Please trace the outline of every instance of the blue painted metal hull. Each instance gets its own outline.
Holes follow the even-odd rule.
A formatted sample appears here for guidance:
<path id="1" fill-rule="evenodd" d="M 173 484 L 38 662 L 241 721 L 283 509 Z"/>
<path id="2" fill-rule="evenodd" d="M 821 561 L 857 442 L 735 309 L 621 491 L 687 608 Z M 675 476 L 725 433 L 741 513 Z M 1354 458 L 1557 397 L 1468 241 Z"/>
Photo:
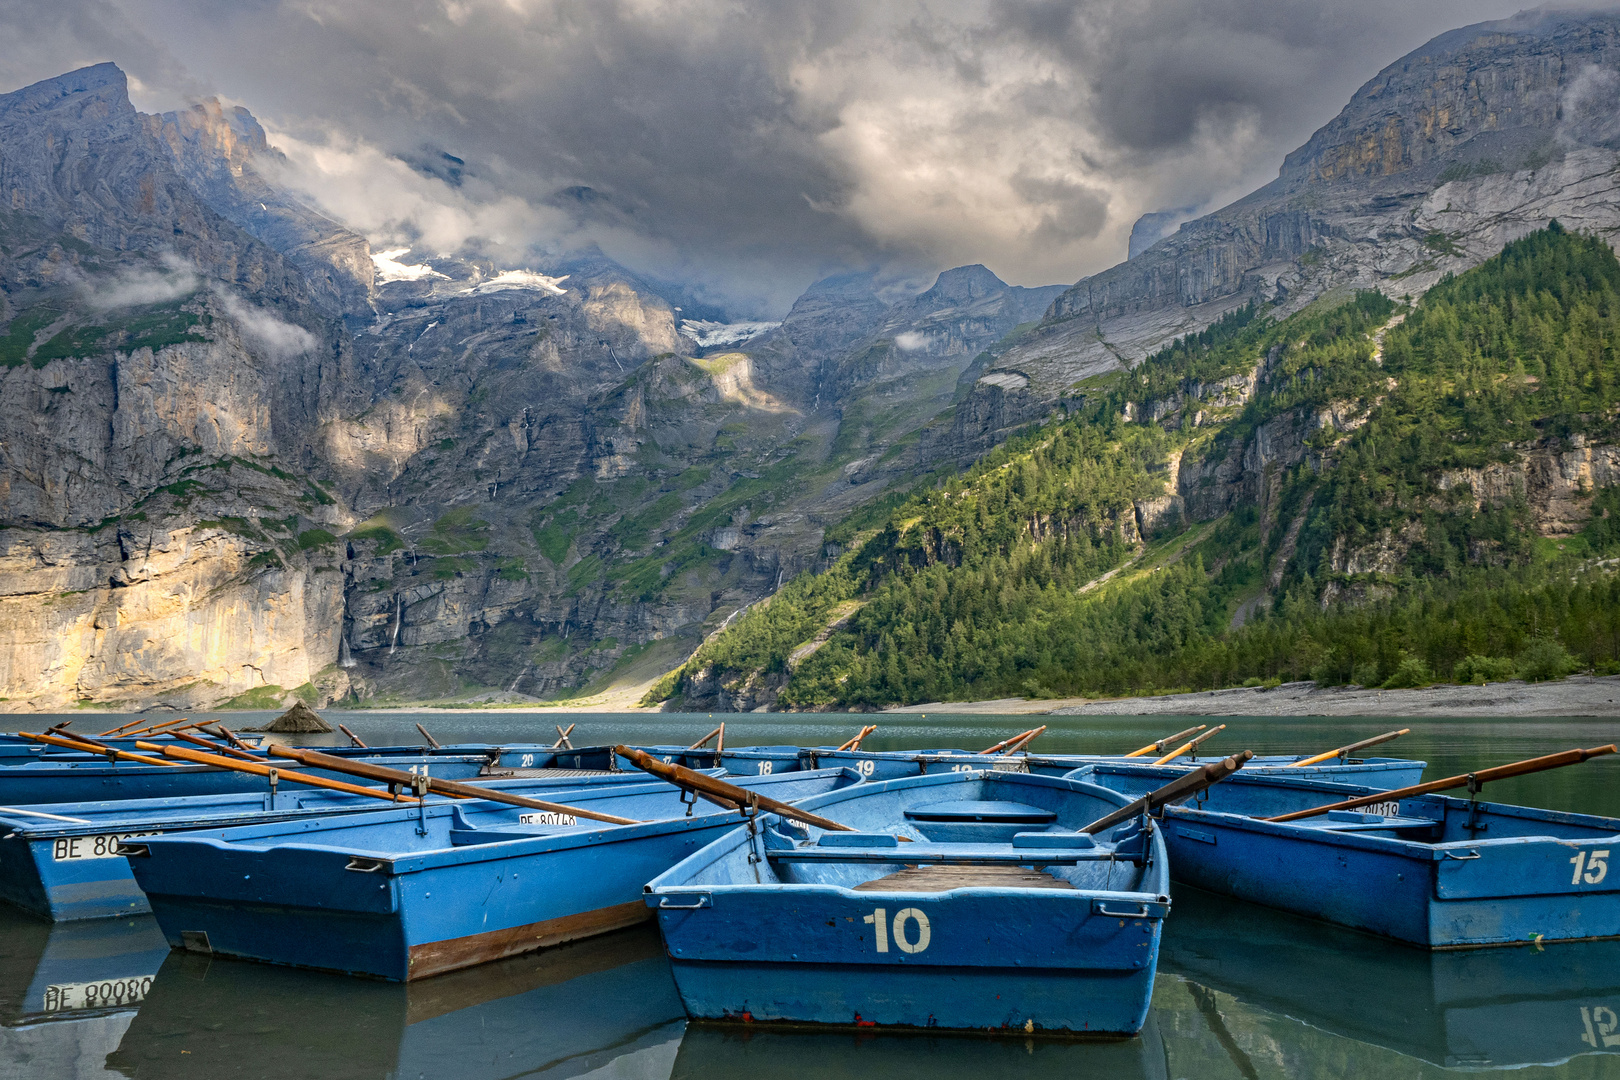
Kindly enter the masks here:
<path id="1" fill-rule="evenodd" d="M 273 808 L 268 792 L 160 799 L 40 805 L 0 811 L 0 899 L 45 920 L 66 921 L 103 918 L 151 911 L 146 898 L 136 883 L 125 858 L 116 854 L 117 841 L 145 836 L 374 811 L 386 805 L 374 798 L 286 785 L 276 794 Z M 550 791 L 646 781 L 640 772 L 545 779 L 481 780 L 481 786 L 539 797 Z M 88 824 L 79 825 L 22 814 L 18 810 L 82 819 Z"/>
<path id="2" fill-rule="evenodd" d="M 1257 819 L 1376 793 L 1380 789 L 1241 773 L 1211 789 L 1202 807 L 1166 807 L 1162 827 L 1176 879 L 1208 890 L 1430 948 L 1443 949 L 1620 936 L 1620 872 L 1609 867 L 1610 858 L 1620 857 L 1620 819 L 1524 808 L 1431 795 L 1364 807 L 1363 811 L 1278 824 Z M 1088 778 L 1105 786 L 1133 789 L 1152 782 L 1100 765 Z"/>
<path id="3" fill-rule="evenodd" d="M 859 837 L 787 825 L 769 817 L 763 829 L 739 828 L 649 883 L 646 903 L 657 912 L 684 1004 L 694 1018 L 750 1022 L 981 1030 L 1070 1035 L 1136 1033 L 1144 1024 L 1151 994 L 1161 926 L 1170 906 L 1165 851 L 1155 829 L 1145 838 L 1142 818 L 1110 830 L 1112 838 L 1134 832 L 1135 861 L 1121 844 L 1075 836 L 1075 830 L 1129 801 L 1106 788 L 1055 778 L 983 771 L 878 782 L 804 801 L 805 808 L 860 830 Z M 1047 866 L 1048 872 L 1014 880 L 974 868 L 989 860 L 1005 867 Z M 950 875 L 913 886 L 905 866 L 935 863 Z M 978 810 L 1012 817 L 977 818 Z"/>
<path id="4" fill-rule="evenodd" d="M 123 799 L 169 798 L 262 791 L 266 785 L 265 777 L 200 765 L 159 766 L 125 762 L 111 765 L 102 759 L 67 762 L 41 761 L 0 769 L 0 806 L 27 806 L 51 803 L 84 803 Z M 418 770 L 426 767 L 432 777 L 464 781 L 478 776 L 488 762 L 482 755 L 435 755 L 418 753 L 412 756 L 391 755 L 378 758 L 376 763 L 399 769 Z M 351 776 L 314 769 L 300 769 L 314 775 L 353 783 Z"/>
<path id="5" fill-rule="evenodd" d="M 690 818 L 676 788 L 659 783 L 553 791 L 548 799 L 640 820 L 641 824 L 616 826 L 589 821 L 520 823 L 518 808 L 480 801 L 152 838 L 140 841 L 148 853 L 128 859 L 170 944 L 231 956 L 407 981 L 616 929 L 649 918 L 639 896 L 642 884 L 742 819 L 699 800 Z M 799 798 L 858 782 L 852 775 L 826 771 L 746 782 L 782 800 Z"/>

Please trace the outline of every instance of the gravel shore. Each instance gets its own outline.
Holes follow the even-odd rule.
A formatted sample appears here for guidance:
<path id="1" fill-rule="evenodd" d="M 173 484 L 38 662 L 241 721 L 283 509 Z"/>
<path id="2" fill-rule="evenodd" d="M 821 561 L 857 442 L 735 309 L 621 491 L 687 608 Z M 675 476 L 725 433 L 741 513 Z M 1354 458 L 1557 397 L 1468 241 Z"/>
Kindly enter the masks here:
<path id="1" fill-rule="evenodd" d="M 1338 687 L 1320 688 L 1313 682 L 1288 683 L 1272 688 L 1238 688 L 1173 695 L 1096 700 L 1073 698 L 1046 700 L 1007 699 L 962 703 L 931 703 L 886 711 L 910 713 L 1094 715 L 1323 716 L 1549 716 L 1620 717 L 1620 676 L 1573 676 L 1564 680 L 1531 684 L 1516 681 L 1463 686 L 1443 685 L 1403 691 Z"/>

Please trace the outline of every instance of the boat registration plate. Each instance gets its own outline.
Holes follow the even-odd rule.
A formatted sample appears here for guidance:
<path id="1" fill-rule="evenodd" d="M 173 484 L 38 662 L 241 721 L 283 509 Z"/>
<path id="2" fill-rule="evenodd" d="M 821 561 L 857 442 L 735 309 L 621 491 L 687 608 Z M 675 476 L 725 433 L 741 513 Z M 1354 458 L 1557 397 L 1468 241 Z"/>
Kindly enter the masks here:
<path id="1" fill-rule="evenodd" d="M 519 824 L 558 825 L 571 826 L 577 824 L 576 816 L 557 812 L 546 811 L 519 814 Z"/>
<path id="2" fill-rule="evenodd" d="M 150 990 L 154 977 L 147 975 L 79 983 L 52 984 L 46 987 L 44 998 L 44 1012 L 52 1012 L 97 1009 L 136 1004 L 144 1000 Z"/>
<path id="3" fill-rule="evenodd" d="M 59 837 L 52 842 L 52 861 L 70 861 L 113 858 L 118 857 L 118 846 L 126 840 L 142 837 L 161 835 L 159 831 L 144 831 L 71 837 Z"/>

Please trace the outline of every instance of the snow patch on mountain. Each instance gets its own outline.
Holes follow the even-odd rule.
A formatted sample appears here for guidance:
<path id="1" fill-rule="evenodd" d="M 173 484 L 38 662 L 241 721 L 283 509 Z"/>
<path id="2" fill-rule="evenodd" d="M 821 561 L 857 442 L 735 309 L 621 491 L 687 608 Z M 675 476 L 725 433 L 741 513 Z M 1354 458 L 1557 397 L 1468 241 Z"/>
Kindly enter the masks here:
<path id="1" fill-rule="evenodd" d="M 426 263 L 408 264 L 399 261 L 401 257 L 407 255 L 411 249 L 407 247 L 371 253 L 371 258 L 376 269 L 376 279 L 379 284 L 394 281 L 416 281 L 434 277 L 448 280 L 447 275 L 438 272 Z"/>
<path id="2" fill-rule="evenodd" d="M 480 294 L 515 289 L 537 290 L 560 296 L 568 291 L 560 285 L 571 275 L 553 277 L 526 270 L 507 270 L 486 281 L 480 283 L 465 291 Z"/>
<path id="3" fill-rule="evenodd" d="M 759 336 L 780 326 L 781 322 L 747 322 L 725 323 L 707 320 L 682 320 L 680 333 L 692 339 L 702 348 L 739 344 Z"/>

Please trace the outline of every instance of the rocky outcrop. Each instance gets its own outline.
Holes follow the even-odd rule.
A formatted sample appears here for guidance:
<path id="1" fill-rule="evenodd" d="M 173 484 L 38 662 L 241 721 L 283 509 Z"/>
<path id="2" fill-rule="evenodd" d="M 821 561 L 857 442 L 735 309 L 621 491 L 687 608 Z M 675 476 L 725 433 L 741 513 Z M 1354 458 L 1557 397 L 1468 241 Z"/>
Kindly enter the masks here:
<path id="1" fill-rule="evenodd" d="M 335 314 L 369 315 L 375 289 L 375 274 L 369 241 L 309 207 L 263 175 L 266 168 L 273 172 L 286 167 L 283 155 L 268 144 L 265 131 L 248 110 L 240 106 L 226 108 L 211 97 L 184 110 L 143 117 L 146 128 L 168 148 L 177 171 L 203 201 L 222 216 L 283 254 L 302 274 L 317 301 Z"/>
<path id="2" fill-rule="evenodd" d="M 997 360 L 1022 374 L 1049 400 L 1086 375 L 1136 361 L 1182 334 L 1201 329 L 1252 297 L 1288 313 L 1322 294 L 1372 286 L 1395 296 L 1420 293 L 1446 272 L 1463 270 L 1555 217 L 1568 226 L 1613 235 L 1620 227 L 1620 173 L 1614 117 L 1620 91 L 1620 18 L 1611 13 L 1529 13 L 1444 34 L 1386 68 L 1359 90 L 1344 110 L 1285 160 L 1277 180 L 1235 204 L 1190 222 L 1121 265 L 1078 282 L 1054 302 L 1040 328 Z"/>

